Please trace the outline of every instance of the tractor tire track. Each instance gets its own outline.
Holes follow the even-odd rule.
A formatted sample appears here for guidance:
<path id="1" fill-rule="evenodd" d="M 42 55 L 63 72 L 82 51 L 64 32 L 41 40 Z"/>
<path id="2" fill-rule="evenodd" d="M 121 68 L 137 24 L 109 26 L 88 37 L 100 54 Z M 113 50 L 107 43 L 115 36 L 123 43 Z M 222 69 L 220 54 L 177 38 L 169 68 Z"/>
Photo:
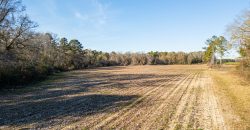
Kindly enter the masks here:
<path id="1" fill-rule="evenodd" d="M 165 84 L 167 83 L 165 82 L 163 83 L 157 87 L 156 87 L 149 91 L 141 97 L 122 110 L 120 112 L 116 113 L 113 115 L 107 118 L 95 126 L 94 129 L 98 129 L 103 127 L 105 125 L 117 118 L 117 117 L 125 114 L 128 113 L 131 108 L 135 106 L 143 100 L 149 96 L 150 96 L 150 94 L 156 91 Z"/>

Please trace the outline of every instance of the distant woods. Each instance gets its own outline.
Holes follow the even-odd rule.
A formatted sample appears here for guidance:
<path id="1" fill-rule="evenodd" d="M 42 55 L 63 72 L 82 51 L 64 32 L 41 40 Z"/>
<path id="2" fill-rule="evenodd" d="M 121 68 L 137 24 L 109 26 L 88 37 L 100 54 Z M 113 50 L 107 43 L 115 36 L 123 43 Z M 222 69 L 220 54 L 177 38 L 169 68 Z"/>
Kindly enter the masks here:
<path id="1" fill-rule="evenodd" d="M 81 43 L 76 39 L 58 38 L 55 34 L 34 32 L 34 28 L 38 26 L 25 13 L 25 9 L 20 0 L 0 0 L 0 84 L 1 88 L 8 87 L 12 85 L 20 85 L 43 79 L 48 75 L 56 72 L 93 67 L 120 65 L 148 65 L 146 64 L 155 65 L 162 64 L 166 65 L 173 64 L 195 64 L 204 62 L 203 52 L 192 52 L 188 53 L 180 52 L 160 52 L 138 53 L 121 53 L 113 52 L 109 53 L 95 50 L 84 49 Z"/>

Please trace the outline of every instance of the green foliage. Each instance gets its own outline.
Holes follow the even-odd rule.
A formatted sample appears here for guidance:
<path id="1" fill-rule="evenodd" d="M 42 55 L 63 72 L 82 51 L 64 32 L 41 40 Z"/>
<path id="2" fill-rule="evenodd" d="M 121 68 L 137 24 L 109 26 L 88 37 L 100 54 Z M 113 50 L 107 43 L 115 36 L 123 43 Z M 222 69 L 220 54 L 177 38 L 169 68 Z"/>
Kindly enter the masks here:
<path id="1" fill-rule="evenodd" d="M 246 57 L 247 55 L 246 48 L 242 47 L 239 47 L 239 53 L 242 57 Z"/>
<path id="2" fill-rule="evenodd" d="M 65 47 L 69 46 L 67 38 L 64 37 L 60 39 L 60 46 Z"/>
<path id="3" fill-rule="evenodd" d="M 74 39 L 69 42 L 69 46 L 70 50 L 74 52 L 74 53 L 79 52 L 81 52 L 83 48 L 82 45 L 78 40 Z"/>
<path id="4" fill-rule="evenodd" d="M 220 58 L 221 61 L 225 53 L 229 49 L 229 44 L 226 39 L 222 36 L 216 37 L 218 36 L 212 36 L 212 38 L 208 39 L 206 42 L 207 47 L 204 48 L 205 50 L 204 60 L 207 62 L 210 62 L 210 64 L 214 64 L 215 60 L 215 54 L 218 54 Z"/>
<path id="5" fill-rule="evenodd" d="M 211 59 L 213 55 L 213 51 L 212 47 L 214 46 L 211 45 L 207 45 L 209 46 L 204 49 L 206 49 L 205 52 L 204 56 L 204 60 L 207 62 L 211 61 Z"/>

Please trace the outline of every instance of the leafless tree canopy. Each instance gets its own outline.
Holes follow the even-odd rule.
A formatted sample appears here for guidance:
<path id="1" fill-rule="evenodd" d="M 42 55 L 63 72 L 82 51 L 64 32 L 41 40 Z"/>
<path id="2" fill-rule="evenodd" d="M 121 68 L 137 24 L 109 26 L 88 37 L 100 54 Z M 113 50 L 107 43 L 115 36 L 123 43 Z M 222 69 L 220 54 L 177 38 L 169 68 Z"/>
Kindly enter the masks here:
<path id="1" fill-rule="evenodd" d="M 167 65 L 170 64 L 188 64 L 203 63 L 203 52 L 193 52 L 189 53 L 179 52 L 160 52 L 138 53 L 121 53 L 113 52 L 109 53 L 95 50 L 84 49 L 81 43 L 76 39 L 69 40 L 66 38 L 58 38 L 55 34 L 34 32 L 34 28 L 38 26 L 25 14 L 25 9 L 20 0 L 0 0 L 0 72 L 0 86 L 8 86 L 12 84 L 18 84 L 29 83 L 29 82 L 44 78 L 48 75 L 56 72 L 75 69 L 79 69 L 102 66 L 123 65 L 144 65 L 148 64 L 152 65 L 163 64 Z"/>
<path id="2" fill-rule="evenodd" d="M 1 48 L 1 49 L 10 50 L 16 48 L 21 48 L 25 47 L 25 43 L 31 38 L 32 34 L 31 30 L 37 26 L 37 25 L 29 19 L 29 18 L 25 13 L 24 15 L 25 8 L 26 7 L 22 6 L 20 1 L 16 0 L 1 0 L 0 5 L 0 36 L 1 42 L 0 40 Z"/>
<path id="3" fill-rule="evenodd" d="M 245 71 L 250 70 L 250 11 L 246 11 L 242 16 L 238 17 L 234 24 L 231 25 L 229 29 L 231 32 L 231 39 L 232 43 L 236 44 L 236 45 L 238 48 L 238 50 L 241 55 L 242 70 Z"/>

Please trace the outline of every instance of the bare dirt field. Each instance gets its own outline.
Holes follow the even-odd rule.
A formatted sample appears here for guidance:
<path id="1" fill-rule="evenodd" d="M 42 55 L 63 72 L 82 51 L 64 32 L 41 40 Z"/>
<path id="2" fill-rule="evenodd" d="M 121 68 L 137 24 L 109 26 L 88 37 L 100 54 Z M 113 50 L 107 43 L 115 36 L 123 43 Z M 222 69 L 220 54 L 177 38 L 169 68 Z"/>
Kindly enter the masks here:
<path id="1" fill-rule="evenodd" d="M 144 129 L 207 129 L 230 129 L 232 128 L 225 118 L 223 110 L 218 97 L 215 92 L 212 78 L 205 72 L 209 69 L 204 65 L 170 65 L 168 66 L 139 66 L 117 67 L 106 67 L 94 69 L 89 69 L 78 71 L 66 72 L 52 80 L 43 83 L 20 93 L 7 93 L 0 96 L 0 129 L 30 129 L 34 128 L 51 129 Z"/>

